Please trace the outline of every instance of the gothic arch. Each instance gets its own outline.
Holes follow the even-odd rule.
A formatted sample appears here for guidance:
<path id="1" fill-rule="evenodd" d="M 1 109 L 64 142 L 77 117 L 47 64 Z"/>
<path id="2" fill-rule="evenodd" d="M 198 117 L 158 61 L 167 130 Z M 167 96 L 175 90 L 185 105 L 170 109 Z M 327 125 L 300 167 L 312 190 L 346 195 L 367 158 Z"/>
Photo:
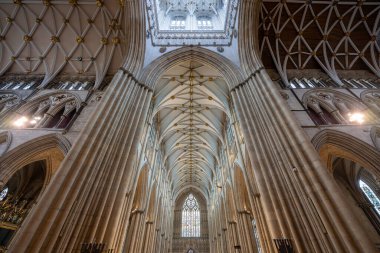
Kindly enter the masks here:
<path id="1" fill-rule="evenodd" d="M 192 193 L 198 201 L 201 208 L 207 208 L 207 199 L 202 193 L 197 190 L 191 189 L 190 191 L 189 189 L 187 191 L 183 191 L 181 194 L 179 194 L 175 200 L 175 207 L 178 208 L 182 208 L 184 202 L 190 193 Z"/>
<path id="2" fill-rule="evenodd" d="M 70 142 L 65 137 L 60 134 L 49 134 L 31 140 L 21 145 L 20 145 L 4 154 L 0 159 L 0 182 L 4 183 L 8 181 L 11 176 L 18 170 L 26 165 L 36 161 L 42 160 L 46 160 L 46 179 L 44 185 L 45 188 L 51 178 L 68 152 L 71 146 Z"/>
<path id="3" fill-rule="evenodd" d="M 182 62 L 189 60 L 194 60 L 198 61 L 218 70 L 223 76 L 226 80 L 228 85 L 232 88 L 232 86 L 243 81 L 244 79 L 242 74 L 240 68 L 233 63 L 228 59 L 210 50 L 200 47 L 193 46 L 189 47 L 183 47 L 179 49 L 174 50 L 165 54 L 158 58 L 154 61 L 144 68 L 139 77 L 143 83 L 154 89 L 156 82 L 159 78 L 165 71 Z"/>
<path id="4" fill-rule="evenodd" d="M 361 141 L 348 134 L 338 131 L 326 129 L 327 130 L 323 130 L 313 137 L 312 143 L 316 149 L 319 153 L 322 160 L 329 170 L 332 166 L 332 157 L 337 156 L 348 159 L 354 161 L 368 169 L 372 174 L 380 176 L 380 152 L 376 150 L 368 144 Z"/>
<path id="5" fill-rule="evenodd" d="M 47 92 L 46 94 L 38 95 L 19 107 L 14 114 L 10 115 L 9 119 L 17 121 L 23 118 L 24 121 L 20 127 L 35 128 L 45 127 L 50 128 L 54 127 L 63 128 L 72 120 L 74 113 L 79 111 L 82 101 L 78 94 L 62 91 Z"/>
<path id="6" fill-rule="evenodd" d="M 305 93 L 302 98 L 303 104 L 307 107 L 309 103 L 309 99 L 311 96 L 318 101 L 321 105 L 322 106 L 324 106 L 326 110 L 330 110 L 332 111 L 337 109 L 334 105 L 338 99 L 342 100 L 345 102 L 354 104 L 358 109 L 362 110 L 366 109 L 366 106 L 365 106 L 358 100 L 354 97 L 341 92 L 335 90 L 329 89 L 317 88 L 319 89 L 313 89 Z"/>
<path id="7" fill-rule="evenodd" d="M 208 194 L 202 188 L 195 186 L 186 185 L 181 189 L 174 195 L 173 199 L 177 199 L 186 192 L 190 191 L 188 190 L 194 190 L 198 192 L 202 198 L 203 198 L 207 201 L 208 197 L 207 199 Z"/>
<path id="8" fill-rule="evenodd" d="M 370 238 L 375 244 L 378 240 L 378 236 L 376 236 L 375 229 L 380 235 L 380 216 L 372 209 L 370 204 L 359 185 L 360 180 L 363 180 L 374 189 L 378 188 L 375 179 L 380 177 L 380 154 L 374 148 L 363 142 L 347 134 L 332 130 L 324 130 L 314 137 L 312 141 L 320 155 L 323 162 L 337 184 L 341 190 L 342 196 L 345 196 L 345 201 L 350 204 L 353 212 L 358 220 L 368 232 Z"/>
<path id="9" fill-rule="evenodd" d="M 259 38 L 258 34 L 259 20 L 259 15 L 261 7 L 261 1 L 255 0 L 253 1 L 241 1 L 240 8 L 239 18 L 238 23 L 239 24 L 238 39 L 239 56 L 241 64 L 243 67 L 246 74 L 250 75 L 257 70 L 262 68 L 263 64 L 261 58 L 259 54 Z"/>
<path id="10" fill-rule="evenodd" d="M 369 111 L 367 107 L 357 99 L 349 95 L 345 94 L 341 92 L 330 89 L 314 89 L 305 93 L 302 98 L 302 101 L 305 107 L 310 109 L 312 114 L 313 111 L 317 116 L 324 124 L 340 124 L 349 122 L 349 117 L 350 113 L 366 111 L 366 115 L 367 121 L 375 120 L 374 115 Z"/>
<path id="11" fill-rule="evenodd" d="M 32 99 L 27 103 L 21 106 L 16 112 L 22 114 L 29 111 L 33 108 L 38 107 L 42 102 L 47 101 L 46 103 L 50 103 L 45 105 L 46 106 L 51 105 L 51 109 L 49 109 L 52 114 L 55 113 L 64 106 L 64 104 L 70 101 L 75 101 L 75 109 L 79 109 L 82 101 L 78 94 L 70 92 L 64 91 L 56 91 L 47 93 L 39 95 L 38 95 Z M 55 99 L 54 101 L 52 100 Z"/>

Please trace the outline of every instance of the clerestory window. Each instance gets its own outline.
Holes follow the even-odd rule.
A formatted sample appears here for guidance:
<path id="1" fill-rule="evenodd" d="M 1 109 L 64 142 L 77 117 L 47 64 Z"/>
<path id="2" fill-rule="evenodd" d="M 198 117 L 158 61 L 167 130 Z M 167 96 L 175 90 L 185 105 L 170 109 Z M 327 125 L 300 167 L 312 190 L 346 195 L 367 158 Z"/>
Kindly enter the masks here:
<path id="1" fill-rule="evenodd" d="M 184 30 L 186 26 L 186 23 L 184 18 L 182 17 L 176 17 L 172 19 L 170 25 L 170 29 L 173 30 Z"/>
<path id="2" fill-rule="evenodd" d="M 211 20 L 205 18 L 201 18 L 197 20 L 198 29 L 201 30 L 212 30 L 213 28 Z"/>

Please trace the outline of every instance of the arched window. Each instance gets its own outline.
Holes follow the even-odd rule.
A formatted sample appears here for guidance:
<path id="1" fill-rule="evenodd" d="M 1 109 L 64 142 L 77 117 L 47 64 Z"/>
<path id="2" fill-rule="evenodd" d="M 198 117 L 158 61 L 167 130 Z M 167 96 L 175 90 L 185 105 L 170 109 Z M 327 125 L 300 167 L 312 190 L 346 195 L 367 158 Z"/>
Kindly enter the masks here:
<path id="1" fill-rule="evenodd" d="M 193 194 L 189 194 L 184 203 L 182 211 L 182 236 L 185 237 L 200 237 L 200 212 L 198 203 Z"/>
<path id="2" fill-rule="evenodd" d="M 194 250 L 190 248 L 187 252 L 188 253 L 195 253 L 195 251 Z"/>
<path id="3" fill-rule="evenodd" d="M 364 181 L 360 180 L 359 181 L 359 185 L 361 189 L 364 193 L 370 202 L 373 204 L 374 208 L 378 214 L 379 216 L 380 214 L 380 201 L 379 199 L 373 191 Z"/>
<path id="4" fill-rule="evenodd" d="M 0 201 L 2 201 L 7 197 L 8 193 L 8 187 L 5 187 L 0 193 Z"/>
<path id="5" fill-rule="evenodd" d="M 252 223 L 254 236 L 256 241 L 256 244 L 258 252 L 259 253 L 263 252 L 261 250 L 261 248 L 260 241 L 257 227 L 256 222 L 253 218 Z"/>

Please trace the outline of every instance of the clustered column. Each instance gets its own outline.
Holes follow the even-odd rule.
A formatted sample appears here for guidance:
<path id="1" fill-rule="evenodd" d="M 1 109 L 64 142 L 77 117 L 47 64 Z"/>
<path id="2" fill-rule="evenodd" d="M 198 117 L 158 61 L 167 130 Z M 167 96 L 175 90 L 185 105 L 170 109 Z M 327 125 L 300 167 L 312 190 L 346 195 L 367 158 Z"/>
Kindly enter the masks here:
<path id="1" fill-rule="evenodd" d="M 374 246 L 370 242 L 358 222 L 354 217 L 330 176 L 320 162 L 319 157 L 289 110 L 267 74 L 259 70 L 253 74 L 244 82 L 236 87 L 231 91 L 234 105 L 240 121 L 253 171 L 255 178 L 249 178 L 250 184 L 257 186 L 264 213 L 265 225 L 269 231 L 271 238 L 265 238 L 271 240 L 282 238 L 290 239 L 296 252 L 375 252 Z M 272 242 L 270 248 L 264 249 L 269 252 L 276 252 Z"/>
<path id="2" fill-rule="evenodd" d="M 138 142 L 142 133 L 142 126 L 145 122 L 148 109 L 152 94 L 151 90 L 145 86 L 140 84 L 128 72 L 120 70 L 115 76 L 100 104 L 69 153 L 38 203 L 29 215 L 16 235 L 9 248 L 9 252 L 70 252 L 74 250 L 79 250 L 83 243 L 98 243 L 105 244 L 105 248 L 119 252 L 125 239 L 131 204 L 131 200 L 128 196 L 128 187 L 131 183 L 133 172 L 132 168 L 136 155 Z"/>

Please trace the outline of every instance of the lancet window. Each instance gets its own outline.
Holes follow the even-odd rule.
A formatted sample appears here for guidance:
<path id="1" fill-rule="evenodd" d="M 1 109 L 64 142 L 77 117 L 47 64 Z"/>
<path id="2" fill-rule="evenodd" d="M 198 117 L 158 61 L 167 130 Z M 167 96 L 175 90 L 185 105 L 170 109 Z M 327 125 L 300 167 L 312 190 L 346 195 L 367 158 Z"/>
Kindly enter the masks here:
<path id="1" fill-rule="evenodd" d="M 200 210 L 198 202 L 194 196 L 193 194 L 189 194 L 184 203 L 182 213 L 182 237 L 200 237 Z"/>
<path id="2" fill-rule="evenodd" d="M 210 19 L 206 17 L 200 17 L 197 21 L 198 29 L 201 30 L 212 30 L 213 28 L 212 23 Z"/>
<path id="3" fill-rule="evenodd" d="M 361 189 L 365 195 L 374 207 L 374 208 L 379 216 L 380 214 L 380 200 L 374 192 L 363 180 L 359 180 L 359 185 Z"/>
<path id="4" fill-rule="evenodd" d="M 81 78 L 74 78 L 61 77 L 57 78 L 49 84 L 49 87 L 54 89 L 67 90 L 88 90 L 94 86 L 95 80 L 96 79 L 88 78 L 85 79 Z"/>
<path id="5" fill-rule="evenodd" d="M 255 220 L 252 220 L 253 231 L 256 243 L 258 253 L 261 253 L 262 252 L 261 249 L 260 241 L 257 227 L 256 222 Z"/>
<path id="6" fill-rule="evenodd" d="M 40 78 L 23 78 L 12 76 L 7 76 L 9 77 L 5 77 L 0 80 L 0 90 L 25 90 L 34 89 L 40 84 L 42 79 Z"/>
<path id="7" fill-rule="evenodd" d="M 310 93 L 304 96 L 304 102 L 306 106 L 309 110 L 311 116 L 317 124 L 321 125 L 340 124 L 361 124 L 367 122 L 375 121 L 374 115 L 368 111 L 366 107 L 354 99 L 344 94 L 336 92 L 332 92 L 324 90 L 318 90 Z"/>
<path id="8" fill-rule="evenodd" d="M 176 16 L 178 17 L 174 17 L 171 21 L 170 25 L 170 29 L 175 30 L 184 30 L 185 28 L 186 23 L 184 17 Z"/>
<path id="9" fill-rule="evenodd" d="M 2 201 L 7 197 L 9 188 L 7 187 L 5 187 L 0 193 L 0 201 Z"/>
<path id="10" fill-rule="evenodd" d="M 283 88 L 302 89 L 319 88 L 330 87 L 337 88 L 341 88 L 341 86 L 337 84 L 333 81 L 331 79 L 311 78 L 293 78 L 289 83 L 289 87 L 286 87 L 280 80 L 280 83 Z M 362 89 L 376 89 L 380 87 L 379 83 L 373 80 L 369 79 L 343 79 L 345 78 L 341 79 L 343 84 L 344 84 L 344 87 L 355 89 L 357 88 Z"/>

